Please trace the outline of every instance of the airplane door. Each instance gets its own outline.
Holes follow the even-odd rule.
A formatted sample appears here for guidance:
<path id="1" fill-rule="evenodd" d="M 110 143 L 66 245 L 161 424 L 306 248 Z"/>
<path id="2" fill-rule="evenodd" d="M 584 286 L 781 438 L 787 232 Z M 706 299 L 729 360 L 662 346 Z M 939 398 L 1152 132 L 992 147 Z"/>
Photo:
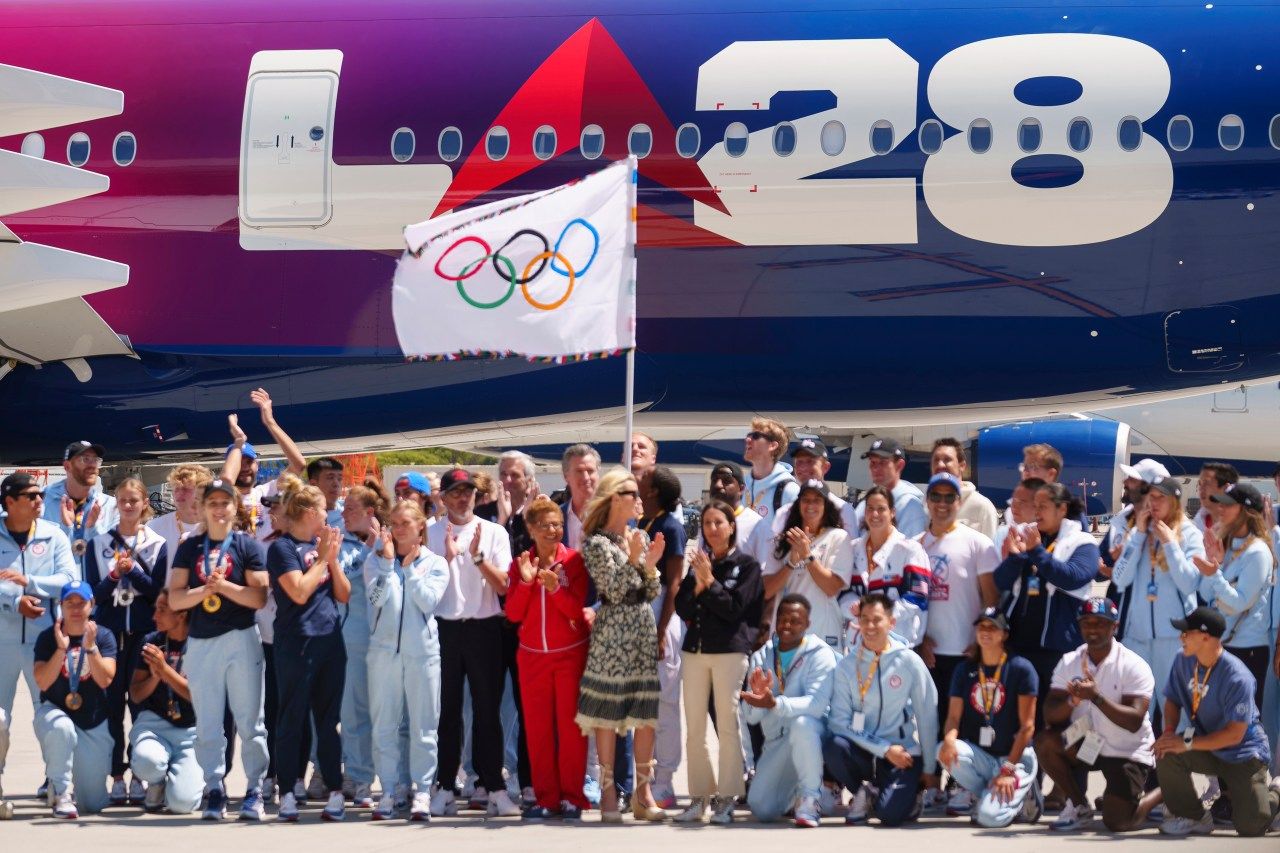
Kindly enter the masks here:
<path id="1" fill-rule="evenodd" d="M 248 226 L 322 226 L 332 217 L 331 145 L 338 76 L 328 71 L 271 71 L 253 75 L 248 82 L 243 122 L 240 167 L 240 219 Z"/>

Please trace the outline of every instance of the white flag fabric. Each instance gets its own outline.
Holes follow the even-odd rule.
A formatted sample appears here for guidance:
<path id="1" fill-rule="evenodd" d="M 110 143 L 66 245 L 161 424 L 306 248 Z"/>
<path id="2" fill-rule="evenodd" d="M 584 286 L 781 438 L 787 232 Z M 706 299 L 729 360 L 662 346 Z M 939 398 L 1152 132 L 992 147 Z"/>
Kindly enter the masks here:
<path id="1" fill-rule="evenodd" d="M 533 358 L 586 357 L 611 354 L 634 346 L 635 306 L 635 159 L 630 157 L 576 182 L 540 192 L 496 202 L 405 227 L 407 251 L 398 264 L 393 287 L 393 316 L 401 350 L 410 358 L 448 358 L 463 355 L 520 355 Z"/>

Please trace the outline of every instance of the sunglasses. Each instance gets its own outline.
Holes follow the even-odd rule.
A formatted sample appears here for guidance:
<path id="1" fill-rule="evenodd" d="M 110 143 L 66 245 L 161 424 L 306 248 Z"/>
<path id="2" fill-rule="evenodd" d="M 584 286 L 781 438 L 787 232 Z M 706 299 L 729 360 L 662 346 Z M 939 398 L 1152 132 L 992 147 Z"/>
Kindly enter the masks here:
<path id="1" fill-rule="evenodd" d="M 767 434 L 759 431 L 751 431 L 746 434 L 746 438 L 752 440 L 771 440 Z"/>
<path id="2" fill-rule="evenodd" d="M 931 502 L 950 504 L 956 503 L 959 499 L 958 495 L 950 492 L 946 493 L 935 493 L 928 494 L 927 499 Z"/>
<path id="3" fill-rule="evenodd" d="M 45 494 L 41 491 L 37 491 L 35 492 L 27 492 L 19 493 L 13 496 L 15 498 L 26 498 L 33 501 L 42 500 Z"/>

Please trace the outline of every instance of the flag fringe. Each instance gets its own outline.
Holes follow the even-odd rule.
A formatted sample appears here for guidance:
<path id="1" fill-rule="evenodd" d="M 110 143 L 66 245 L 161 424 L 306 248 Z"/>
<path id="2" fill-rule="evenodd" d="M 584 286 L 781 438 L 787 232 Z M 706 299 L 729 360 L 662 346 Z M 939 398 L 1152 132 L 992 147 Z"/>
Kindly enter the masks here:
<path id="1" fill-rule="evenodd" d="M 604 359 L 624 355 L 625 349 L 610 350 L 551 356 L 539 356 L 525 355 L 512 351 L 466 350 L 452 353 L 411 356 L 406 357 L 406 362 L 442 362 L 464 360 L 494 360 L 508 358 L 523 358 L 531 363 L 544 364 L 565 364 Z"/>

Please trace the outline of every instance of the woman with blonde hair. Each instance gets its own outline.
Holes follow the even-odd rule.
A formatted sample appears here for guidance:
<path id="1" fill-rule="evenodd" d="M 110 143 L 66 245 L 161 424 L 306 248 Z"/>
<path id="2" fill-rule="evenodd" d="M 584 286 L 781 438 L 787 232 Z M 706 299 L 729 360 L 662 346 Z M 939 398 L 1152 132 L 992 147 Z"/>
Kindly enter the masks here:
<path id="1" fill-rule="evenodd" d="M 1134 507 L 1134 524 L 1113 570 L 1112 581 L 1119 590 L 1133 589 L 1122 626 L 1124 645 L 1139 655 L 1149 664 L 1156 679 L 1156 696 L 1163 696 L 1164 686 L 1176 656 L 1181 653 L 1180 632 L 1170 624 L 1172 620 L 1181 620 L 1198 606 L 1197 591 L 1202 577 L 1193 560 L 1205 554 L 1204 537 L 1183 511 L 1181 504 L 1182 491 L 1176 480 L 1171 477 L 1156 476 L 1154 484 L 1144 485 L 1145 493 Z M 1152 701 L 1150 709 L 1152 715 L 1158 713 L 1159 703 Z"/>
<path id="2" fill-rule="evenodd" d="M 401 754 L 401 724 L 408 714 L 408 769 L 416 787 L 409 816 L 412 821 L 429 821 L 431 795 L 438 768 L 437 732 L 441 701 L 441 667 L 439 635 L 434 613 L 449 583 L 449 567 L 442 557 L 429 551 L 423 543 L 427 519 L 417 501 L 401 501 L 390 511 L 389 526 L 369 534 L 369 546 L 377 550 L 364 562 L 362 587 L 367 587 L 367 601 L 372 615 L 367 657 L 374 760 L 383 793 L 372 819 L 392 819 L 408 795 L 399 778 L 406 757 Z"/>
<path id="3" fill-rule="evenodd" d="M 602 822 L 621 822 L 613 780 L 616 734 L 635 729 L 636 786 L 631 808 L 639 820 L 665 821 L 667 813 L 656 807 L 651 789 L 659 693 L 656 621 L 649 603 L 658 596 L 660 581 L 657 565 L 663 552 L 664 538 L 660 533 L 651 542 L 642 530 L 628 526 L 642 515 L 638 484 L 630 472 L 616 467 L 601 478 L 583 521 L 583 559 L 603 604 L 593 625 L 586 667 L 582 677 L 576 721 L 585 734 L 595 733 L 600 772 Z"/>
<path id="4" fill-rule="evenodd" d="M 266 562 L 277 610 L 274 626 L 274 653 L 279 692 L 279 712 L 276 737 L 278 752 L 276 768 L 283 787 L 300 776 L 299 747 L 310 716 L 314 729 L 318 767 L 329 795 L 321 819 L 338 822 L 345 818 L 345 798 L 342 791 L 341 746 L 338 727 L 346 664 L 339 605 L 348 603 L 352 586 L 338 559 L 342 532 L 326 525 L 326 497 L 317 486 L 302 484 L 297 478 L 287 474 L 280 482 L 289 531 L 270 545 Z M 287 790 L 281 797 L 278 820 L 290 822 L 298 820 L 298 804 L 293 792 Z"/>
<path id="5" fill-rule="evenodd" d="M 100 630 L 111 630 L 119 652 L 115 675 L 107 690 L 107 714 L 108 730 L 113 740 L 110 801 L 113 806 L 125 803 L 141 804 L 145 794 L 143 782 L 135 776 L 126 790 L 124 779 L 126 767 L 124 726 L 125 696 L 145 636 L 155 629 L 153 614 L 156 598 L 163 588 L 168 563 L 167 544 L 163 536 L 145 526 L 152 515 L 146 487 L 138 478 L 130 477 L 120 483 L 114 492 L 119 514 L 117 526 L 93 538 L 86 552 L 84 565 L 85 579 L 93 588 L 96 607 L 94 618 Z"/>

